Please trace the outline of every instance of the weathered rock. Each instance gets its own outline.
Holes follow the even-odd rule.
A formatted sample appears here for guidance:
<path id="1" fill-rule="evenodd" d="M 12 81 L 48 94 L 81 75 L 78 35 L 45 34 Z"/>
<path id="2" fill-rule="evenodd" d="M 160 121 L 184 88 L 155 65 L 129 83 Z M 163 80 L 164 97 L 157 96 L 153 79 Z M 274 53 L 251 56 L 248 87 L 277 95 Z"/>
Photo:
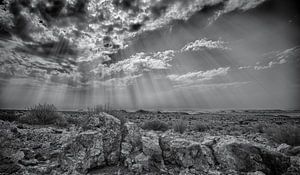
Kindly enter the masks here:
<path id="1" fill-rule="evenodd" d="M 19 163 L 25 166 L 33 166 L 38 164 L 38 160 L 36 159 L 32 159 L 28 160 L 20 160 Z"/>
<path id="2" fill-rule="evenodd" d="M 206 146 L 201 144 L 198 142 L 187 140 L 180 138 L 175 138 L 171 137 L 166 134 L 161 137 L 160 145 L 163 153 L 163 158 L 166 165 L 176 165 L 180 167 L 189 168 L 194 168 L 197 170 L 208 170 L 208 169 L 213 167 L 215 164 L 211 150 Z"/>
<path id="3" fill-rule="evenodd" d="M 156 172 L 160 170 L 163 164 L 162 153 L 160 146 L 159 139 L 159 135 L 154 132 L 147 132 L 141 133 L 140 129 L 137 125 L 130 122 L 126 122 L 124 126 L 124 136 L 122 144 L 122 156 L 125 161 L 124 162 L 127 167 L 133 171 L 138 173 L 145 172 Z"/>
<path id="4" fill-rule="evenodd" d="M 266 149 L 258 147 L 244 140 L 240 140 L 233 137 L 229 137 L 220 140 L 213 148 L 218 162 L 223 166 L 223 168 L 236 170 L 242 172 L 250 172 L 261 171 L 267 174 L 278 175 L 284 173 L 290 165 L 290 161 L 289 157 L 287 157 L 279 153 L 270 151 Z"/>
<path id="5" fill-rule="evenodd" d="M 300 146 L 294 146 L 296 147 L 292 147 L 284 152 L 286 153 L 286 154 L 290 156 L 296 156 L 300 157 Z"/>
<path id="6" fill-rule="evenodd" d="M 284 174 L 285 175 L 299 175 L 300 173 L 300 157 L 296 156 L 292 156 L 291 159 L 291 165 L 288 169 Z"/>
<path id="7" fill-rule="evenodd" d="M 15 162 L 9 157 L 3 156 L 0 151 L 0 174 L 10 174 L 18 172 L 21 168 L 22 167 Z"/>
<path id="8" fill-rule="evenodd" d="M 121 159 L 124 160 L 128 158 L 130 154 L 135 154 L 133 153 L 141 152 L 142 148 L 142 144 L 141 139 L 142 138 L 141 133 L 141 129 L 134 123 L 130 122 L 126 122 L 124 125 L 124 127 L 122 133 L 122 143 L 121 148 L 122 146 L 121 153 Z"/>
<path id="9" fill-rule="evenodd" d="M 134 164 L 129 168 L 135 172 L 142 173 L 144 171 L 148 172 L 149 170 L 150 172 L 151 161 L 151 157 L 144 154 L 145 153 L 141 153 L 136 156 L 135 156 L 134 160 Z"/>
<path id="10" fill-rule="evenodd" d="M 73 167 L 72 173 L 75 170 L 81 173 L 85 173 L 90 169 L 95 167 L 107 165 L 106 164 L 104 152 L 103 135 L 98 131 L 85 131 L 87 132 L 80 133 L 74 140 L 74 141 L 67 145 L 64 151 L 63 160 L 62 159 L 65 170 L 70 169 L 69 166 Z"/>
<path id="11" fill-rule="evenodd" d="M 118 164 L 120 158 L 121 146 L 122 134 L 121 125 L 121 121 L 111 115 L 105 114 L 107 113 L 102 113 L 103 117 L 104 120 L 102 120 L 104 125 L 102 128 L 103 138 L 103 145 L 105 158 L 108 165 L 113 165 Z"/>
<path id="12" fill-rule="evenodd" d="M 283 143 L 284 144 L 280 144 L 276 149 L 276 151 L 283 153 L 284 153 L 290 149 L 292 147 L 290 145 Z"/>
<path id="13" fill-rule="evenodd" d="M 151 132 L 151 131 L 143 134 L 142 139 L 142 145 L 143 153 L 148 156 L 150 156 L 153 161 L 160 162 L 163 160 L 162 156 L 162 152 L 159 141 L 159 137 L 155 132 Z"/>
<path id="14" fill-rule="evenodd" d="M 80 173 L 86 173 L 90 169 L 97 167 L 101 167 L 109 165 L 114 165 L 118 164 L 120 155 L 121 133 L 121 125 L 119 120 L 110 115 L 106 114 L 102 114 L 98 119 L 100 120 L 94 119 L 89 121 L 96 121 L 95 126 L 91 123 L 88 125 L 91 127 L 99 127 L 99 128 L 92 130 L 85 131 L 80 133 L 66 145 L 64 152 L 63 159 L 65 167 L 64 169 L 68 169 L 68 166 L 72 166 L 71 171 L 73 172 L 77 171 Z M 99 121 L 102 123 L 97 123 Z"/>
<path id="15" fill-rule="evenodd" d="M 81 126 L 75 125 L 67 129 L 58 129 L 54 127 L 33 127 L 29 125 L 25 125 L 16 129 L 16 124 L 7 122 L 0 122 L 0 174 L 31 174 L 35 175 L 42 174 L 60 174 L 64 175 L 71 174 L 84 174 L 95 171 L 93 169 L 113 167 L 120 165 L 132 174 L 194 174 L 221 175 L 225 174 L 238 175 L 277 175 L 281 174 L 288 175 L 296 175 L 300 174 L 300 170 L 299 147 L 294 147 L 283 145 L 276 148 L 276 145 L 268 145 L 260 143 L 246 141 L 244 137 L 222 136 L 209 136 L 209 134 L 201 134 L 190 132 L 183 134 L 178 134 L 171 131 L 163 132 L 143 131 L 135 123 L 127 122 L 122 126 L 120 120 L 108 114 L 101 113 L 88 119 L 88 122 Z M 121 164 L 125 164 L 126 168 Z"/>
<path id="16" fill-rule="evenodd" d="M 14 132 L 12 124 L 6 122 L 6 123 L 1 124 L 0 130 L 5 136 L 5 138 L 0 137 L 0 140 L 5 140 L 0 145 L 0 151 L 7 153 L 4 163 L 1 166 L 3 171 L 20 171 L 20 167 L 23 167 L 21 174 L 70 174 L 86 174 L 91 168 L 113 165 L 119 164 L 121 140 L 121 122 L 113 116 L 103 113 L 96 116 L 91 117 L 86 124 L 86 128 L 83 129 L 78 127 L 72 127 L 67 129 L 56 129 L 52 127 L 35 128 L 30 126 L 21 128 L 18 129 L 18 132 Z M 15 134 L 22 134 L 21 141 L 17 140 Z M 7 146 L 10 146 L 9 152 Z"/>

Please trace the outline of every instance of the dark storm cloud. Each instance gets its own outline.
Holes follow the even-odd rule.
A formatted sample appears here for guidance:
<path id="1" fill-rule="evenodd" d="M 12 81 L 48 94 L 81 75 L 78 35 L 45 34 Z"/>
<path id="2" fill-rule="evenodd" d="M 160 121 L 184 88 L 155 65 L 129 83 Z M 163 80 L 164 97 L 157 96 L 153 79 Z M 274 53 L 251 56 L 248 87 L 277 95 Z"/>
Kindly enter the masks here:
<path id="1" fill-rule="evenodd" d="M 173 0 L 151 0 L 147 1 L 131 0 L 91 0 L 87 1 L 83 0 L 3 0 L 0 6 L 0 39 L 8 38 L 13 42 L 19 43 L 16 47 L 8 46 L 1 48 L 14 54 L 5 53 L 7 58 L 16 60 L 13 64 L 6 59 L 1 61 L 1 66 L 6 67 L 14 67 L 14 72 L 19 69 L 25 67 L 27 72 L 23 73 L 29 77 L 35 77 L 40 78 L 45 75 L 45 79 L 51 79 L 56 82 L 69 81 L 67 78 L 56 78 L 56 76 L 60 77 L 73 76 L 72 81 L 77 81 L 80 83 L 88 83 L 104 75 L 113 79 L 116 76 L 121 79 L 120 74 L 130 79 L 129 74 L 133 72 L 132 76 L 137 76 L 145 70 L 149 71 L 165 69 L 171 66 L 169 62 L 163 57 L 158 56 L 153 53 L 146 57 L 140 58 L 134 58 L 139 54 L 134 54 L 121 60 L 118 53 L 131 44 L 132 39 L 148 31 L 153 31 L 168 25 L 174 21 L 179 20 L 187 20 L 195 13 L 201 11 L 207 11 L 211 8 L 219 14 L 230 12 L 237 9 L 246 10 L 256 7 L 265 0 L 246 0 L 242 1 L 232 0 L 212 0 L 208 1 L 194 0 L 187 1 Z M 185 51 L 194 51 L 202 48 L 201 43 L 191 43 L 185 48 Z M 220 9 L 214 8 L 220 4 L 224 6 Z M 203 47 L 207 47 L 205 43 Z"/>

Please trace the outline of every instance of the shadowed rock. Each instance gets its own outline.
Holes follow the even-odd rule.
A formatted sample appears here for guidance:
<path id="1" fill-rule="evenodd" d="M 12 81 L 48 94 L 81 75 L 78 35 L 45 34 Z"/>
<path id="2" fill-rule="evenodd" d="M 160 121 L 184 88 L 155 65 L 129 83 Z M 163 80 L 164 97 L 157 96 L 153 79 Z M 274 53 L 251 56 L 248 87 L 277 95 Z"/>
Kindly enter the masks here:
<path id="1" fill-rule="evenodd" d="M 276 175 L 283 174 L 287 169 L 290 165 L 290 158 L 279 153 L 267 150 L 268 149 L 258 147 L 247 141 L 234 138 L 235 137 L 229 137 L 231 138 L 220 139 L 217 144 L 213 148 L 218 161 L 224 168 L 236 170 L 242 172 L 251 172 L 260 171 L 270 175 Z"/>

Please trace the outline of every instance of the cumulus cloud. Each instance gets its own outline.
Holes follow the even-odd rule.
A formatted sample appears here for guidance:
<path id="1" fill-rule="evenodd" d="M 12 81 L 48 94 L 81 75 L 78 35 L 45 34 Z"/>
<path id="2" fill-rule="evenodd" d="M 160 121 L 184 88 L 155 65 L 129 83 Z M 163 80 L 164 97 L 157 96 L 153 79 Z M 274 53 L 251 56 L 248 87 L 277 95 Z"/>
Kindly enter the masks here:
<path id="1" fill-rule="evenodd" d="M 171 67 L 169 63 L 172 59 L 174 55 L 174 51 L 172 50 L 167 50 L 167 51 L 152 53 L 138 53 L 134 55 L 133 55 L 129 58 L 110 65 L 109 67 L 103 66 L 102 66 L 98 69 L 98 73 L 100 73 L 102 78 L 104 79 L 109 77 L 113 78 L 114 77 L 118 77 L 141 74 L 146 71 L 161 70 L 167 69 Z"/>
<path id="2" fill-rule="evenodd" d="M 143 52 L 134 54 L 131 57 L 112 64 L 108 67 L 101 65 L 98 70 L 102 77 L 115 77 L 115 76 L 119 77 L 138 74 L 142 73 L 146 71 L 165 70 L 171 68 L 172 66 L 170 63 L 173 59 L 176 54 L 192 51 L 197 51 L 207 49 L 230 49 L 225 46 L 225 42 L 221 41 L 215 41 L 209 40 L 205 39 L 197 40 L 187 44 L 178 50 L 170 50 L 162 51 L 151 53 L 145 53 Z"/>
<path id="3" fill-rule="evenodd" d="M 204 39 L 194 41 L 187 44 L 181 49 L 181 52 L 194 51 L 198 51 L 204 49 L 218 49 L 229 50 L 229 48 L 224 45 L 227 44 L 223 41 L 216 41 L 208 40 L 204 38 Z"/>
<path id="4" fill-rule="evenodd" d="M 221 68 L 205 71 L 191 72 L 181 75 L 174 74 L 166 76 L 172 81 L 176 83 L 175 84 L 183 85 L 187 85 L 201 83 L 212 80 L 217 77 L 227 76 L 225 75 L 227 75 L 230 68 L 228 67 L 224 67 L 226 68 L 221 67 Z"/>
<path id="5" fill-rule="evenodd" d="M 256 7 L 266 1 L 267 0 L 229 0 L 227 1 L 223 1 L 223 8 L 219 9 L 221 10 L 216 11 L 213 17 L 211 17 L 210 22 L 211 23 L 215 21 L 217 19 L 222 15 L 226 13 L 228 13 L 237 10 L 245 11 Z"/>
<path id="6" fill-rule="evenodd" d="M 14 0 L 4 0 L 0 5 L 0 35 L 1 58 L 0 63 L 2 75 L 8 77 L 31 77 L 49 79 L 54 82 L 67 82 L 88 83 L 95 80 L 107 80 L 107 78 L 122 78 L 130 75 L 135 76 L 146 71 L 152 71 L 169 69 L 171 66 L 171 61 L 175 54 L 191 51 L 196 51 L 204 49 L 228 49 L 223 41 L 214 41 L 203 39 L 192 42 L 186 45 L 180 50 L 175 50 L 163 51 L 155 53 L 137 53 L 126 59 L 118 62 L 113 62 L 109 56 L 129 46 L 133 38 L 148 31 L 152 31 L 164 27 L 177 20 L 187 20 L 195 13 L 205 8 L 209 8 L 217 5 L 221 5 L 222 14 L 235 10 L 247 10 L 255 7 L 265 0 L 191 0 L 187 1 L 175 0 L 147 0 L 143 1 L 137 0 L 54 0 L 30 0 L 26 1 Z M 113 63 L 109 65 L 104 64 L 109 61 Z M 76 78 L 68 77 L 72 76 Z"/>
<path id="7" fill-rule="evenodd" d="M 145 53 L 143 52 L 137 53 L 127 58 L 117 62 L 109 64 L 101 64 L 105 61 L 109 61 L 108 56 L 104 55 L 100 52 L 98 52 L 90 59 L 86 53 L 87 58 L 83 58 L 79 57 L 76 61 L 70 57 L 67 59 L 60 59 L 58 53 L 56 56 L 42 57 L 37 55 L 46 54 L 44 50 L 36 51 L 36 53 L 43 52 L 35 55 L 30 55 L 29 51 L 25 50 L 18 52 L 14 49 L 19 47 L 23 44 L 12 42 L 0 42 L 0 46 L 6 44 L 10 44 L 11 48 L 0 48 L 0 50 L 5 57 L 0 62 L 3 66 L 1 75 L 10 78 L 16 76 L 21 77 L 38 78 L 42 80 L 50 80 L 50 82 L 66 84 L 73 86 L 92 84 L 92 81 L 107 81 L 112 78 L 114 83 L 119 80 L 121 84 L 124 84 L 124 78 L 127 84 L 134 81 L 128 81 L 132 75 L 132 79 L 145 72 L 166 70 L 172 67 L 171 62 L 176 54 L 192 51 L 195 51 L 207 49 L 227 49 L 224 41 L 214 41 L 205 39 L 201 39 L 187 44 L 179 50 L 169 50 Z M 22 72 L 18 70 L 26 70 Z"/>

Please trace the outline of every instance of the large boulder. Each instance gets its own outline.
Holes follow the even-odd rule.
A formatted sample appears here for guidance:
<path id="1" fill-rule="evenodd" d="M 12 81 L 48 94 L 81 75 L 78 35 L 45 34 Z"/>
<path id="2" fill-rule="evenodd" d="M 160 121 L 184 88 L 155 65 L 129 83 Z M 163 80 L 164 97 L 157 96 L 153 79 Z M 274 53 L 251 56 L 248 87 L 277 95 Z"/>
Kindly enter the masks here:
<path id="1" fill-rule="evenodd" d="M 160 144 L 165 165 L 173 165 L 177 166 L 181 168 L 193 168 L 199 171 L 206 171 L 211 168 L 212 168 L 216 165 L 215 164 L 212 152 L 210 148 L 198 142 L 184 139 L 185 138 L 179 138 L 173 137 L 167 133 L 161 136 L 160 140 Z"/>
<path id="2" fill-rule="evenodd" d="M 118 164 L 120 159 L 121 137 L 121 122 L 116 118 L 107 114 L 103 113 L 95 117 L 89 119 L 88 126 L 89 127 L 85 127 L 85 131 L 81 132 L 76 135 L 66 144 L 63 152 L 62 161 L 65 166 L 64 170 L 71 171 L 72 173 L 76 171 L 80 173 L 85 173 L 94 168 L 99 167 L 114 165 Z M 95 123 L 90 122 L 95 120 Z"/>
<path id="3" fill-rule="evenodd" d="M 230 169 L 235 170 L 241 172 L 251 172 L 260 171 L 268 175 L 278 175 L 283 174 L 287 170 L 290 165 L 290 158 L 280 153 L 268 150 L 264 148 L 255 145 L 247 141 L 242 139 L 238 139 L 234 137 L 225 137 L 219 139 L 217 143 L 213 147 L 215 156 L 217 160 L 221 165 L 225 169 Z"/>
<path id="4" fill-rule="evenodd" d="M 1 151 L 0 153 L 0 174 L 10 174 L 18 172 L 21 168 L 21 166 L 19 165 L 10 157 L 2 155 Z"/>
<path id="5" fill-rule="evenodd" d="M 145 132 L 142 137 L 142 149 L 144 154 L 151 157 L 152 160 L 156 162 L 161 162 L 163 160 L 162 155 L 162 151 L 160 145 L 159 135 L 156 133 L 152 131 L 148 132 Z"/>
<path id="6" fill-rule="evenodd" d="M 122 139 L 121 123 L 118 119 L 110 115 L 103 113 L 87 118 L 87 121 L 80 126 L 73 126 L 69 128 L 61 129 L 49 126 L 45 127 L 37 127 L 28 125 L 25 127 L 19 127 L 14 124 L 5 122 L 0 124 L 0 160 L 1 158 L 0 169 L 1 173 L 6 173 L 17 172 L 21 174 L 85 174 L 90 170 L 94 168 L 119 164 L 121 148 L 121 137 Z"/>
<path id="7" fill-rule="evenodd" d="M 141 140 L 142 136 L 141 133 L 141 129 L 134 123 L 130 122 L 126 122 L 123 127 L 122 132 L 121 154 L 121 160 L 123 161 L 128 158 L 132 155 L 135 155 L 142 151 L 142 144 Z"/>
<path id="8" fill-rule="evenodd" d="M 100 129 L 103 129 L 101 131 L 103 134 L 103 138 L 104 154 L 106 159 L 107 165 L 114 165 L 118 164 L 120 157 L 121 148 L 122 132 L 121 121 L 113 116 L 105 113 L 101 113 L 103 114 L 103 119 L 104 126 Z"/>
<path id="9" fill-rule="evenodd" d="M 142 132 L 140 128 L 136 124 L 129 122 L 124 123 L 123 138 L 121 155 L 125 165 L 127 167 L 134 172 L 138 173 L 147 172 L 155 172 L 160 171 L 163 164 L 162 153 L 160 146 L 159 139 L 159 135 L 154 132 Z"/>
<path id="10" fill-rule="evenodd" d="M 67 144 L 67 145 L 64 150 L 61 163 L 64 171 L 68 171 L 74 173 L 76 170 L 80 173 L 85 173 L 90 169 L 97 167 L 105 166 L 106 164 L 106 158 L 104 154 L 104 150 L 103 135 L 101 132 L 97 131 L 88 131 L 80 133 L 78 136 L 77 135 L 71 143 Z"/>

